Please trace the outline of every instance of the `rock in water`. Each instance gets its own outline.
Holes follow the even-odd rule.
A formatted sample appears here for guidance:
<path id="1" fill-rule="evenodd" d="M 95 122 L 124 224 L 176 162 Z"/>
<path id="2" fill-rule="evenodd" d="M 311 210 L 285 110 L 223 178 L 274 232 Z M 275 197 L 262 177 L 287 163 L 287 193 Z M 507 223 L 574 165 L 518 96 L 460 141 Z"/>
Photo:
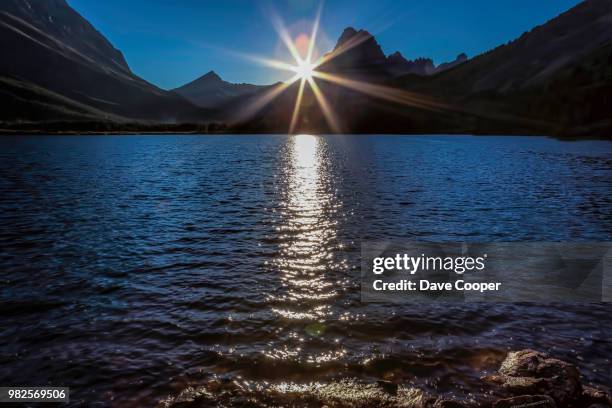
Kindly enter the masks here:
<path id="1" fill-rule="evenodd" d="M 537 395 L 541 394 L 550 396 L 560 407 L 572 406 L 572 403 L 580 398 L 582 391 L 579 372 L 575 365 L 550 357 L 543 353 L 527 349 L 515 352 L 510 352 L 500 367 L 498 376 L 493 376 L 488 379 L 503 385 L 501 386 L 514 395 Z"/>
<path id="2" fill-rule="evenodd" d="M 581 400 L 586 407 L 593 408 L 612 407 L 612 396 L 605 392 L 588 386 L 583 386 Z"/>
<path id="3" fill-rule="evenodd" d="M 437 399 L 433 405 L 433 408 L 468 408 L 468 405 L 464 404 L 464 403 L 452 400 L 441 399 Z"/>
<path id="4" fill-rule="evenodd" d="M 506 408 L 527 407 L 550 408 L 556 408 L 557 406 L 552 398 L 546 395 L 527 395 L 523 396 L 515 397 L 497 401 L 493 404 L 493 408 Z"/>

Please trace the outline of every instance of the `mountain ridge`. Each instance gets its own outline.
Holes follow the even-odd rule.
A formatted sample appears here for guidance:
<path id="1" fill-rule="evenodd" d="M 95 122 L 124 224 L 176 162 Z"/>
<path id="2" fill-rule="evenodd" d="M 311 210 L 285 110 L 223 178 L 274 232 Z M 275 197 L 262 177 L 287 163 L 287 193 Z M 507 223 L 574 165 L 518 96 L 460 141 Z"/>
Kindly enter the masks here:
<path id="1" fill-rule="evenodd" d="M 268 88 L 268 86 L 256 85 L 245 83 L 231 83 L 222 79 L 215 71 L 212 70 L 192 81 L 170 91 L 177 93 L 198 106 L 205 108 L 214 108 L 222 105 L 234 98 L 249 96 L 248 95 Z"/>
<path id="2" fill-rule="evenodd" d="M 96 29 L 64 0 L 4 0 L 0 5 L 0 76 L 3 80 L 0 120 L 44 121 L 56 119 L 57 111 L 52 105 L 45 114 L 44 106 L 57 104 L 65 107 L 68 100 L 70 106 L 87 106 L 87 114 L 83 115 L 81 109 L 68 109 L 65 116 L 74 120 L 91 119 L 91 115 L 98 115 L 98 120 L 151 120 L 171 122 L 203 119 L 213 113 L 201 109 L 174 93 L 163 90 L 132 73 L 123 55 Z M 11 104 L 17 103 L 24 108 L 17 112 Z"/>
<path id="3" fill-rule="evenodd" d="M 328 61 L 319 68 L 323 71 L 368 84 L 363 93 L 354 88 L 347 89 L 324 80 L 318 81 L 320 89 L 327 97 L 343 124 L 342 131 L 346 133 L 441 133 L 586 135 L 612 137 L 612 77 L 608 65 L 612 66 L 612 11 L 612 0 L 587 0 L 507 43 L 466 61 L 462 55 L 453 66 L 430 75 L 417 75 L 413 73 L 394 75 L 388 71 L 382 50 L 366 30 L 345 29 L 333 52 L 327 55 Z M 288 95 L 243 124 L 243 131 L 279 131 L 289 123 L 290 116 L 282 107 L 293 105 L 298 86 L 293 86 Z M 295 132 L 329 132 L 325 118 L 310 93 L 305 91 L 303 107 Z M 398 59 L 402 55 L 393 53 L 389 56 Z M 431 67 L 426 59 L 421 64 Z M 359 39 L 351 44 L 351 38 Z"/>
<path id="4" fill-rule="evenodd" d="M 612 0 L 585 0 L 574 7 L 524 33 L 519 37 L 471 59 L 469 65 L 465 64 L 444 76 L 444 85 L 465 92 L 479 92 L 494 89 L 504 92 L 542 83 L 556 71 L 566 65 L 576 61 L 593 51 L 612 42 Z"/>
<path id="5" fill-rule="evenodd" d="M 462 53 L 455 60 L 435 66 L 429 58 L 406 59 L 400 52 L 385 55 L 379 43 L 368 31 L 346 27 L 319 70 L 366 83 L 366 94 L 316 78 L 320 88 L 342 124 L 342 131 L 350 133 L 475 133 L 512 134 L 612 134 L 611 103 L 612 85 L 612 2 L 608 0 L 587 0 L 513 40 L 470 59 Z M 123 54 L 64 0 L 5 0 L 0 6 L 0 108 L 0 121 L 22 121 L 77 120 L 117 122 L 148 121 L 171 123 L 199 123 L 222 120 L 230 124 L 232 131 L 268 132 L 287 132 L 299 85 L 294 83 L 268 105 L 253 109 L 280 85 L 232 84 L 212 70 L 175 90 L 165 91 L 132 73 Z M 329 132 L 325 116 L 320 110 L 314 94 L 307 86 L 295 131 Z"/>
<path id="6" fill-rule="evenodd" d="M 375 73 L 383 77 L 389 76 L 396 77 L 408 74 L 431 75 L 447 70 L 468 60 L 467 55 L 462 52 L 454 61 L 444 62 L 436 66 L 431 58 L 423 57 L 418 57 L 413 60 L 406 59 L 398 50 L 386 56 L 374 35 L 363 29 L 358 30 L 351 26 L 347 26 L 343 31 L 331 52 L 326 56 L 336 55 L 333 61 L 324 64 L 321 70 L 329 70 L 334 72 L 343 71 L 351 71 L 355 74 L 373 75 Z"/>

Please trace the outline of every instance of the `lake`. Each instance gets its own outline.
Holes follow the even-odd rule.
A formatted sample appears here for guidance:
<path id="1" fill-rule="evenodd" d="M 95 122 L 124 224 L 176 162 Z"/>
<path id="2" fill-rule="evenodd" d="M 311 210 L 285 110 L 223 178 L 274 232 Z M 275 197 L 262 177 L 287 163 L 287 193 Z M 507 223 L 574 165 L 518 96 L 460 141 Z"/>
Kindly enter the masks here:
<path id="1" fill-rule="evenodd" d="M 360 245 L 363 240 L 454 241 L 612 241 L 612 143 L 603 141 L 560 141 L 544 137 L 239 135 L 233 136 L 30 136 L 0 137 L 0 258 L 1 282 L 0 385 L 51 385 L 71 387 L 71 405 L 131 407 L 150 406 L 191 386 L 202 386 L 217 395 L 240 383 L 238 398 L 264 398 L 269 390 L 350 379 L 367 383 L 385 380 L 413 385 L 440 394 L 463 396 L 480 392 L 479 376 L 496 370 L 508 350 L 532 347 L 579 365 L 586 383 L 609 386 L 612 349 L 612 310 L 609 304 L 369 304 L 359 302 Z"/>

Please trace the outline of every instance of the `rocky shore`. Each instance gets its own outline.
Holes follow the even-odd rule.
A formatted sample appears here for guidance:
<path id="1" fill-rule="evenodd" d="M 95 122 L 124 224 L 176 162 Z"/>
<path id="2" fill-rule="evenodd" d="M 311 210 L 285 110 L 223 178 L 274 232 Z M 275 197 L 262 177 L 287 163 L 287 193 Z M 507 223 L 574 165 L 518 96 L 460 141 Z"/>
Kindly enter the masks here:
<path id="1" fill-rule="evenodd" d="M 612 399 L 607 392 L 582 385 L 578 368 L 571 364 L 551 357 L 543 353 L 528 349 L 509 353 L 496 375 L 484 377 L 483 380 L 492 386 L 497 388 L 503 394 L 507 394 L 507 398 L 498 400 L 492 403 L 493 408 L 532 407 L 543 407 L 600 408 L 612 406 Z"/>
<path id="2" fill-rule="evenodd" d="M 384 381 L 366 385 L 349 379 L 325 384 L 310 384 L 302 385 L 286 383 L 246 390 L 239 380 L 219 381 L 212 382 L 204 387 L 186 389 L 180 394 L 160 403 L 160 407 L 169 408 L 238 407 L 312 407 L 345 408 L 395 407 L 400 408 L 468 408 L 477 407 L 488 408 L 612 408 L 612 397 L 608 390 L 596 389 L 582 384 L 578 368 L 571 364 L 549 356 L 541 352 L 527 349 L 508 353 L 496 374 L 482 377 L 483 393 L 468 400 L 447 399 L 428 394 L 419 389 Z"/>

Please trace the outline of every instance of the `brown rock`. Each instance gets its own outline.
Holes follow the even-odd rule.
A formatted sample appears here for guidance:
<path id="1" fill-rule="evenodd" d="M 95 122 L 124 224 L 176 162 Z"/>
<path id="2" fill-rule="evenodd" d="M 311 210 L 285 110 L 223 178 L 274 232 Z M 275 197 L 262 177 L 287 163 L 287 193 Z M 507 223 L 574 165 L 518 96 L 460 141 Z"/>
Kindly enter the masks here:
<path id="1" fill-rule="evenodd" d="M 499 369 L 499 375 L 494 377 L 490 380 L 499 384 L 513 395 L 530 394 L 541 394 L 551 396 L 558 405 L 563 407 L 572 406 L 572 402 L 576 400 L 581 396 L 582 388 L 578 369 L 571 364 L 557 359 L 551 358 L 547 354 L 527 349 L 509 353 Z"/>
<path id="2" fill-rule="evenodd" d="M 530 394 L 537 393 L 538 390 L 547 388 L 547 382 L 545 379 L 530 377 L 517 377 L 503 376 L 504 381 L 503 385 L 508 389 L 515 394 Z"/>
<path id="3" fill-rule="evenodd" d="M 585 406 L 592 407 L 588 405 L 598 405 L 606 407 L 612 407 L 612 396 L 605 392 L 589 386 L 583 386 L 581 400 Z"/>
<path id="4" fill-rule="evenodd" d="M 550 396 L 544 395 L 525 395 L 522 396 L 499 400 L 493 404 L 493 408 L 556 408 L 557 406 L 554 400 Z"/>
<path id="5" fill-rule="evenodd" d="M 532 350 L 528 349 L 509 353 L 499 370 L 499 374 L 516 377 L 529 377 L 548 378 L 562 374 L 574 377 L 578 377 L 578 370 L 573 365 L 557 359 L 551 358 L 546 354 Z"/>

